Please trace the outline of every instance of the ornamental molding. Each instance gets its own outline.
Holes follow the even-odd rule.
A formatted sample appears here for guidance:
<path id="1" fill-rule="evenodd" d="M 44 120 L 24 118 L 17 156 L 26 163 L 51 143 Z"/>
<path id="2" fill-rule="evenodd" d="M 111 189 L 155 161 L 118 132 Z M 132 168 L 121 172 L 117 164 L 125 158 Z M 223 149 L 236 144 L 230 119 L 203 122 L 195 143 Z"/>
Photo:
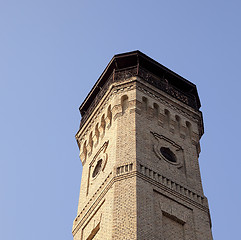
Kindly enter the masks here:
<path id="1" fill-rule="evenodd" d="M 115 85 L 113 85 L 109 92 L 109 95 L 107 95 L 102 104 L 101 107 L 96 110 L 96 113 L 89 122 L 86 126 L 86 127 L 84 128 L 83 127 L 87 122 L 87 121 L 90 116 L 94 111 L 94 108 L 92 109 L 90 115 L 86 114 L 86 116 L 82 117 L 80 126 L 80 130 L 77 132 L 76 136 L 76 140 L 79 141 L 80 146 L 81 144 L 84 140 L 93 127 L 98 122 L 99 122 L 100 115 L 102 114 L 104 109 L 107 108 L 107 105 L 110 101 L 117 93 L 129 91 L 135 89 L 135 87 L 132 80 L 132 82 L 127 82 L 120 85 L 121 84 Z M 80 137 L 82 131 L 84 131 L 85 129 L 85 132 L 83 133 L 85 134 Z M 111 111 L 115 105 L 111 106 L 112 108 Z M 97 103 L 100 103 L 101 99 L 100 101 Z M 85 128 L 87 127 L 86 131 Z M 98 105 L 94 106 L 97 107 L 97 106 Z"/>
<path id="2" fill-rule="evenodd" d="M 107 153 L 105 153 L 107 148 L 109 144 L 109 140 L 105 142 L 102 146 L 97 152 L 93 158 L 93 159 L 90 163 L 89 165 L 93 167 L 95 162 L 97 161 L 95 160 L 100 158 L 100 156 L 105 155 L 106 155 L 106 162 L 108 158 L 108 157 Z"/>
<path id="3" fill-rule="evenodd" d="M 156 140 L 155 144 L 153 145 L 153 149 L 156 155 L 159 159 L 164 160 L 170 164 L 171 164 L 177 167 L 178 168 L 182 168 L 183 166 L 184 159 L 183 148 L 177 144 L 173 141 L 162 135 L 160 135 L 157 133 L 151 132 L 151 133 L 154 137 Z M 163 147 L 169 147 L 175 152 L 176 162 L 169 161 L 166 157 L 164 157 L 160 150 Z"/>
<path id="4" fill-rule="evenodd" d="M 168 101 L 163 98 L 162 97 L 155 94 L 145 88 L 141 86 L 137 86 L 137 89 L 142 92 L 153 98 L 154 98 L 160 102 L 161 103 L 168 107 L 177 112 L 188 119 L 193 121 L 195 122 L 199 122 L 199 117 L 195 117 L 189 114 L 188 114 L 184 111 L 178 107 L 170 103 L 170 101 Z"/>
<path id="5" fill-rule="evenodd" d="M 99 90 L 94 99 L 90 104 L 82 116 L 80 127 L 82 127 L 93 111 L 113 84 L 124 82 L 129 79 L 133 77 L 139 77 L 148 83 L 160 90 L 164 92 L 194 109 L 198 110 L 198 105 L 195 97 L 191 94 L 183 92 L 179 89 L 174 86 L 169 82 L 168 77 L 162 76 L 157 76 L 146 69 L 138 65 L 123 69 L 114 69 L 113 71 L 105 82 L 103 86 L 98 88 Z"/>

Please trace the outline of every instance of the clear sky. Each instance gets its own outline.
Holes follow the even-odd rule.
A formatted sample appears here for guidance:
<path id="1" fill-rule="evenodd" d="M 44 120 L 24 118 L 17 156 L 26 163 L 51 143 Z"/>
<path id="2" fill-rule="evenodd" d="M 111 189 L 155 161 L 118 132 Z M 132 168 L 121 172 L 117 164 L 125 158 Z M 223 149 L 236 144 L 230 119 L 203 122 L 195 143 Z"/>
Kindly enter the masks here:
<path id="1" fill-rule="evenodd" d="M 241 163 L 240 154 L 241 118 L 240 95 L 241 82 L 240 78 L 241 62 L 241 1 L 207 0 L 200 1 L 192 0 L 148 1 L 82 0 L 0 0 L 0 178 L 0 240 L 72 240 L 72 223 L 76 215 L 81 175 L 81 165 L 78 148 L 74 136 L 78 129 L 80 118 L 78 108 L 114 54 L 138 49 L 159 62 L 197 85 L 202 105 L 201 109 L 204 115 L 205 133 L 201 141 L 202 151 L 200 158 L 200 165 L 205 195 L 209 198 L 214 240 L 240 239 L 241 212 L 240 208 L 241 196 Z"/>

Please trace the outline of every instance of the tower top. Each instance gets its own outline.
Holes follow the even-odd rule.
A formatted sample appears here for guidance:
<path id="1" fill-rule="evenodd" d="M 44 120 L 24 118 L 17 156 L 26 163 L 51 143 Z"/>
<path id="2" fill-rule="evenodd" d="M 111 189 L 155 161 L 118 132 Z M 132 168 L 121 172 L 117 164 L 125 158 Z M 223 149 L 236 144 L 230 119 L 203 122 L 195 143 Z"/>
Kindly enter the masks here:
<path id="1" fill-rule="evenodd" d="M 111 83 L 116 82 L 126 77 L 137 76 L 141 77 L 150 84 L 163 91 L 175 98 L 186 104 L 196 110 L 200 110 L 199 109 L 201 105 L 196 86 L 192 83 L 154 60 L 138 50 L 134 51 L 115 55 L 111 60 L 101 75 L 84 101 L 79 108 L 82 118 L 83 123 L 95 105 L 108 89 Z"/>

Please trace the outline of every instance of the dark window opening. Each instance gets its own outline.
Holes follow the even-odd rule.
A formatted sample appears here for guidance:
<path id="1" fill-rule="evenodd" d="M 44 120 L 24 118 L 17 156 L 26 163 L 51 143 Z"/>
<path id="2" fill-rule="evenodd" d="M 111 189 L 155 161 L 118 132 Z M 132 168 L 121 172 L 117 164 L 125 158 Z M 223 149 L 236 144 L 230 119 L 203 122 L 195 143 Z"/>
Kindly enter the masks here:
<path id="1" fill-rule="evenodd" d="M 97 163 L 93 172 L 92 176 L 93 178 L 97 176 L 101 169 L 102 161 L 102 159 L 100 159 Z"/>
<path id="2" fill-rule="evenodd" d="M 168 160 L 171 162 L 177 162 L 176 156 L 175 155 L 170 149 L 165 147 L 161 147 L 160 150 L 161 154 Z"/>

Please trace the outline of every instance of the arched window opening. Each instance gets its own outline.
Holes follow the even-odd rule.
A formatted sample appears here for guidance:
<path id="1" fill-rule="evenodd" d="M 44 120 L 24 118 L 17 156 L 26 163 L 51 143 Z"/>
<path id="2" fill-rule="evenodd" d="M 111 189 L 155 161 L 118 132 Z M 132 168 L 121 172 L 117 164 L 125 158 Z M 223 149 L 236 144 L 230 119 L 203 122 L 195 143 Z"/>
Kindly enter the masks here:
<path id="1" fill-rule="evenodd" d="M 123 95 L 125 96 L 122 96 L 121 101 L 122 110 L 122 114 L 124 114 L 128 108 L 129 106 L 128 96 L 127 95 Z"/>
<path id="2" fill-rule="evenodd" d="M 87 153 L 87 142 L 85 141 L 83 146 L 81 156 L 80 154 L 81 161 L 84 161 L 86 159 Z"/>
<path id="3" fill-rule="evenodd" d="M 177 126 L 177 130 L 180 131 L 180 124 L 181 120 L 179 116 L 177 114 L 175 117 Z"/>
<path id="4" fill-rule="evenodd" d="M 153 104 L 154 112 L 154 116 L 158 117 L 159 113 L 159 105 L 155 103 Z"/>
<path id="5" fill-rule="evenodd" d="M 147 111 L 148 107 L 148 101 L 146 97 L 142 97 L 142 102 L 143 110 Z"/>
<path id="6" fill-rule="evenodd" d="M 191 137 L 192 133 L 192 126 L 190 122 L 186 121 L 186 128 L 187 126 L 189 136 Z"/>
<path id="7" fill-rule="evenodd" d="M 168 127 L 169 127 L 170 121 L 170 112 L 166 109 L 165 108 L 164 113 L 166 117 L 166 122 Z"/>
<path id="8" fill-rule="evenodd" d="M 90 147 L 91 151 L 92 151 L 93 144 L 92 131 L 89 136 L 89 143 L 88 143 Z"/>
<path id="9" fill-rule="evenodd" d="M 112 118 L 111 105 L 109 105 L 107 112 L 107 116 L 110 120 L 110 122 Z"/>
<path id="10" fill-rule="evenodd" d="M 98 124 L 97 122 L 95 129 L 95 135 L 98 143 L 99 140 L 99 136 L 100 134 L 98 126 Z"/>

